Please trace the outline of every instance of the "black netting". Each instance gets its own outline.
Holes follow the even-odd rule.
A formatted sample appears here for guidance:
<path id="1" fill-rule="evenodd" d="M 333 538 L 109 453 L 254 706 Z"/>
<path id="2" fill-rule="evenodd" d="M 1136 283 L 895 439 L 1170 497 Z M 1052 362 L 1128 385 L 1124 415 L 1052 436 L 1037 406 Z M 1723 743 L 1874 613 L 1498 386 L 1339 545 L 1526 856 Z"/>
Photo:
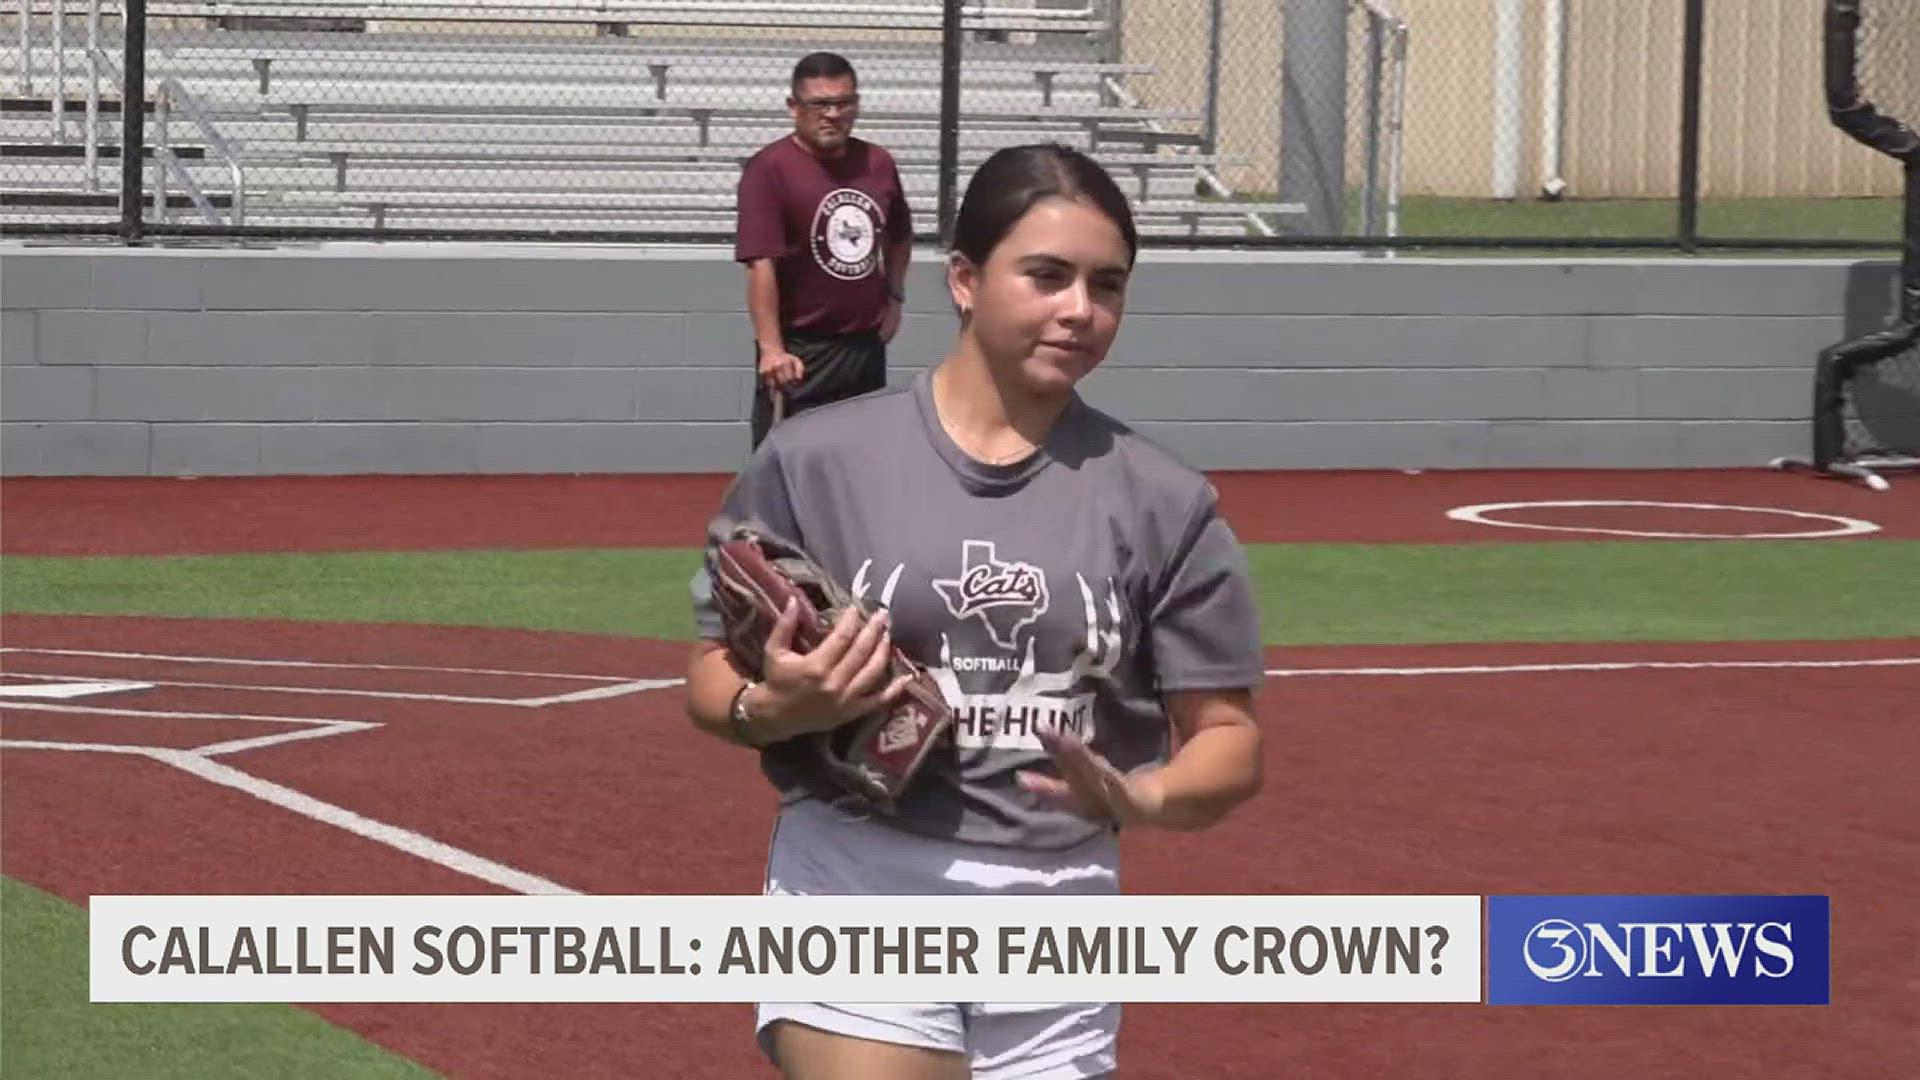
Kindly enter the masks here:
<path id="1" fill-rule="evenodd" d="M 1856 62 L 1857 77 L 1862 97 L 1873 103 L 1881 114 L 1900 121 L 1912 129 L 1920 124 L 1920 0 L 1862 0 Z"/>
<path id="2" fill-rule="evenodd" d="M 1920 342 L 1910 342 L 1906 350 L 1856 369 L 1843 386 L 1842 425 L 1843 432 L 1842 457 L 1852 460 L 1920 456 Z"/>

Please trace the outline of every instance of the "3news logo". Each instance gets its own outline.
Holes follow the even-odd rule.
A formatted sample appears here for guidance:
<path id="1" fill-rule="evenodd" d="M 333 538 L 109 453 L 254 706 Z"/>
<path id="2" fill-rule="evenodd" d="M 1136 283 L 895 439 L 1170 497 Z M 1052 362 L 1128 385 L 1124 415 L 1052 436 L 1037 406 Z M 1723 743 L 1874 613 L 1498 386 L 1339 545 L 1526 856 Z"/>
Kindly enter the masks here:
<path id="1" fill-rule="evenodd" d="M 1488 1003 L 1498 1005 L 1824 1005 L 1829 1003 L 1829 899 L 1824 896 L 1489 896 L 1487 909 Z"/>

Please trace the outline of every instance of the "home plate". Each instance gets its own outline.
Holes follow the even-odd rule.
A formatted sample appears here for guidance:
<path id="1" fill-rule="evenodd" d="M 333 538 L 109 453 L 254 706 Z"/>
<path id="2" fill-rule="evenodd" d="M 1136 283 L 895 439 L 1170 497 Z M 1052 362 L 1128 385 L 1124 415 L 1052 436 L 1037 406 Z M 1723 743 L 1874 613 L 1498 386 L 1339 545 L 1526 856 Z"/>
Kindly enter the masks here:
<path id="1" fill-rule="evenodd" d="M 0 699 L 69 699 L 152 688 L 153 684 L 126 680 L 98 680 L 78 682 L 23 683 L 0 683 Z"/>

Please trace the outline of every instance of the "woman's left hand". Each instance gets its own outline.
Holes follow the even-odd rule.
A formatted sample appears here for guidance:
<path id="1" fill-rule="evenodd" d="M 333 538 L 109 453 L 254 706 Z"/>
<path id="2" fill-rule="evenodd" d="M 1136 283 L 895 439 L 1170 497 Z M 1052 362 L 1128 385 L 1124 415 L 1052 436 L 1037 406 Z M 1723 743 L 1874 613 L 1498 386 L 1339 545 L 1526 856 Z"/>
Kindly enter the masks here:
<path id="1" fill-rule="evenodd" d="M 1017 775 L 1021 785 L 1047 803 L 1092 819 L 1126 825 L 1152 823 L 1162 811 L 1166 792 L 1156 769 L 1125 775 L 1071 733 L 1042 732 L 1039 739 L 1061 771 L 1059 779 L 1024 770 Z"/>

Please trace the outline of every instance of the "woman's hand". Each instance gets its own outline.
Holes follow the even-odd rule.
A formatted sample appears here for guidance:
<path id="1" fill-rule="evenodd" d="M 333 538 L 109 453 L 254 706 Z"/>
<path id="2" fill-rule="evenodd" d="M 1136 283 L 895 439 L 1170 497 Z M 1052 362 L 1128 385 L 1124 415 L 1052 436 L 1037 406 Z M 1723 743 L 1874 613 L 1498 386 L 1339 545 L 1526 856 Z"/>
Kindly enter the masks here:
<path id="1" fill-rule="evenodd" d="M 1208 828 L 1258 792 L 1262 785 L 1262 746 L 1250 692 L 1242 690 L 1175 691 L 1167 696 L 1168 716 L 1179 738 L 1179 748 L 1164 766 L 1124 774 L 1070 733 L 1042 733 L 1041 740 L 1061 774 L 1059 779 L 1025 771 L 1018 775 L 1018 783 L 1047 803 L 1101 821 L 1179 830 Z"/>
<path id="2" fill-rule="evenodd" d="M 1023 787 L 1054 807 L 1070 810 L 1090 819 L 1126 825 L 1154 824 L 1165 804 L 1165 790 L 1157 769 L 1125 775 L 1073 734 L 1042 732 L 1039 739 L 1061 772 L 1059 779 L 1024 770 L 1017 776 Z"/>
<path id="3" fill-rule="evenodd" d="M 891 652 L 890 619 L 885 609 L 867 619 L 854 609 L 844 610 L 822 642 L 809 653 L 797 653 L 791 647 L 799 618 L 798 605 L 790 602 L 773 625 L 766 644 L 763 679 L 757 693 L 751 693 L 746 705 L 756 727 L 779 739 L 835 728 L 895 702 L 911 680 L 911 674 L 887 682 L 886 677 Z"/>

